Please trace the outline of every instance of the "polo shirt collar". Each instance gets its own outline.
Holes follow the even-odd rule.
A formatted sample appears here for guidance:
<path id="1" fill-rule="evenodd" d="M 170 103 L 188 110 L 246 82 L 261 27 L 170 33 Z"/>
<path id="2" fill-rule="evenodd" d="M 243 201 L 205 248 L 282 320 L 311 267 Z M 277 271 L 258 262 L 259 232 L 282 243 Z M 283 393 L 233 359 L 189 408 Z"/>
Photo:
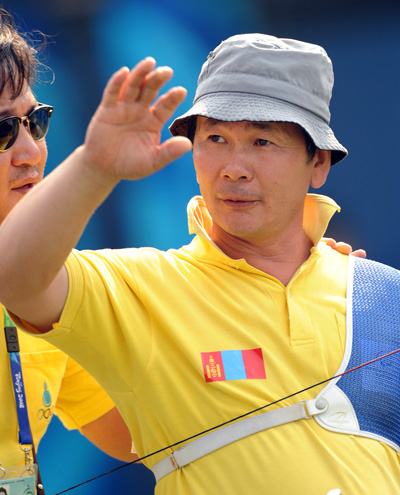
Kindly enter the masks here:
<path id="1" fill-rule="evenodd" d="M 332 217 L 340 208 L 334 200 L 326 196 L 317 194 L 307 194 L 305 201 L 303 224 L 306 234 L 316 247 L 325 232 Z M 195 196 L 190 201 L 187 207 L 189 234 L 195 234 L 217 247 L 208 234 L 212 224 L 212 220 L 204 201 L 201 196 Z"/>

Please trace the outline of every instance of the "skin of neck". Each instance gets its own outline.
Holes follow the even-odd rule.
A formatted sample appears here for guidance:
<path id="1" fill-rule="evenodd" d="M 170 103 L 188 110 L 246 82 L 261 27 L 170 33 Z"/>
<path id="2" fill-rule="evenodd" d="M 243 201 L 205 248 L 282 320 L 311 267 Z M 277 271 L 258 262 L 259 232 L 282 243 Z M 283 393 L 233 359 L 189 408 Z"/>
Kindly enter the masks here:
<path id="1" fill-rule="evenodd" d="M 266 236 L 261 239 L 253 238 L 242 238 L 225 231 L 215 223 L 212 224 L 209 234 L 214 243 L 228 256 L 233 259 L 245 259 L 248 264 L 278 279 L 282 284 L 286 286 L 300 266 L 308 259 L 313 243 L 308 237 L 303 227 L 302 217 L 280 235 L 276 232 L 270 232 L 270 236 Z"/>

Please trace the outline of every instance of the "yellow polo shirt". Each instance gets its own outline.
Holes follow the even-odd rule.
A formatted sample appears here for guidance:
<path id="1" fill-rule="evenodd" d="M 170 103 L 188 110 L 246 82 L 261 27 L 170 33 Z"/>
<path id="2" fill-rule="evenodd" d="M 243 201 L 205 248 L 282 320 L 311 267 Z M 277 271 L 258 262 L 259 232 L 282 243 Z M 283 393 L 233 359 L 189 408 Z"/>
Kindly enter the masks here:
<path id="1" fill-rule="evenodd" d="M 273 408 L 287 406 L 316 396 L 322 385 L 286 399 L 281 399 L 334 375 L 341 362 L 345 344 L 346 283 L 348 258 L 319 242 L 331 217 L 338 207 L 331 199 L 309 194 L 305 206 L 304 227 L 314 245 L 308 258 L 286 287 L 275 278 L 249 265 L 242 259 L 230 259 L 207 236 L 212 221 L 201 198 L 193 199 L 188 207 L 190 231 L 197 235 L 188 246 L 164 252 L 151 248 L 73 252 L 67 262 L 70 285 L 69 295 L 60 322 L 44 338 L 69 353 L 90 371 L 108 391 L 129 426 L 139 455 L 147 455 L 269 403 L 279 401 Z M 157 485 L 155 493 L 172 495 L 249 494 L 323 495 L 333 488 L 341 488 L 343 495 L 400 494 L 399 454 L 382 443 L 366 438 L 332 432 L 323 428 L 313 419 L 305 419 L 255 434 L 218 450 L 165 477 Z M 143 461 L 150 468 L 173 449 L 168 449 Z"/>
<path id="2" fill-rule="evenodd" d="M 100 417 L 114 407 L 110 398 L 93 378 L 72 359 L 67 357 L 63 352 L 43 340 L 36 339 L 23 332 L 19 332 L 20 354 L 30 426 L 36 447 L 45 433 L 54 413 L 58 416 L 66 427 L 70 429 L 78 429 Z M 0 357 L 0 396 L 1 400 L 0 415 L 0 462 L 2 467 L 24 465 L 24 454 L 20 448 L 18 441 L 18 421 L 9 361 L 5 342 L 3 317 L 1 318 Z M 59 446 L 54 446 L 55 453 Z M 3 312 L 0 306 L 2 317 Z"/>

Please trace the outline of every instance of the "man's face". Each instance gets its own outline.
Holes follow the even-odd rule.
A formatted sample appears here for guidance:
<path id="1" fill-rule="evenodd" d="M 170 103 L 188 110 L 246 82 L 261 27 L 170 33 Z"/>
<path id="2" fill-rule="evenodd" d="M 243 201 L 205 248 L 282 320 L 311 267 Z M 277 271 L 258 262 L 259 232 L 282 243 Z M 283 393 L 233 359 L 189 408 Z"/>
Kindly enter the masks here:
<path id="1" fill-rule="evenodd" d="M 317 150 L 317 157 L 311 160 L 306 152 L 305 139 L 301 128 L 294 124 L 280 123 L 225 122 L 198 116 L 193 148 L 193 158 L 201 193 L 213 220 L 211 235 L 212 239 L 217 242 L 228 235 L 253 243 L 273 242 L 284 234 L 302 227 L 304 201 L 310 184 L 317 188 L 321 184 L 314 180 L 317 168 L 315 164 L 320 150 Z"/>
<path id="2" fill-rule="evenodd" d="M 4 152 L 0 152 L 0 224 L 11 210 L 25 194 L 31 190 L 36 184 L 42 180 L 47 156 L 47 149 L 45 140 L 37 142 L 33 140 L 25 126 L 21 125 L 17 140 L 13 146 L 8 150 Z M 9 88 L 7 86 L 0 97 L 0 119 L 10 116 L 16 116 L 21 117 L 25 116 L 37 105 L 37 101 L 30 88 L 26 87 L 19 97 L 11 101 Z"/>

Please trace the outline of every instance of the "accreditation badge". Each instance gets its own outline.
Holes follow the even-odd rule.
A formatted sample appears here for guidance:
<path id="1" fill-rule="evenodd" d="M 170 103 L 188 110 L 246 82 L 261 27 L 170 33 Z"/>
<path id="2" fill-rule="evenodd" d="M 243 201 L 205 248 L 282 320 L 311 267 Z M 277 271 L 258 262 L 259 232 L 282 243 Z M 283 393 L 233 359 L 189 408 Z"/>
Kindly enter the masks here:
<path id="1" fill-rule="evenodd" d="M 0 466 L 0 495 L 36 495 L 36 481 L 37 465 L 33 464 L 28 471 L 23 466 L 11 467 L 4 467 Z"/>

